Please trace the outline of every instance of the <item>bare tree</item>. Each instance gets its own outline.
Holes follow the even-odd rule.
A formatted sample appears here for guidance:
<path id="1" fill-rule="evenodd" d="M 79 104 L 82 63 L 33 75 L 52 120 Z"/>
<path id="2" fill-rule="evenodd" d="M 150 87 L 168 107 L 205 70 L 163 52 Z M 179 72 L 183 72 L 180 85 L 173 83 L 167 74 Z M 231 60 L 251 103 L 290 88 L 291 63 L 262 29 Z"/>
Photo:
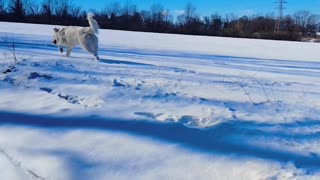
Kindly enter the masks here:
<path id="1" fill-rule="evenodd" d="M 235 14 L 231 13 L 229 13 L 225 15 L 224 21 L 225 23 L 229 23 L 237 20 L 238 18 Z"/>
<path id="2" fill-rule="evenodd" d="M 9 10 L 17 19 L 21 19 L 22 18 L 26 15 L 26 11 L 25 7 L 23 3 L 23 0 L 10 0 L 9 3 Z"/>
<path id="3" fill-rule="evenodd" d="M 114 1 L 114 2 L 111 3 L 107 5 L 106 10 L 109 14 L 114 14 L 116 16 L 120 15 L 121 11 L 121 7 L 119 3 Z"/>
<path id="4" fill-rule="evenodd" d="M 25 3 L 26 14 L 29 14 L 33 16 L 38 15 L 41 13 L 41 7 L 38 2 L 36 2 L 33 0 L 25 0 L 25 1 L 24 5 Z"/>
<path id="5" fill-rule="evenodd" d="M 6 7 L 5 0 L 0 0 L 0 15 L 2 15 L 6 13 Z"/>
<path id="6" fill-rule="evenodd" d="M 137 10 L 137 6 L 132 4 L 131 1 L 132 0 L 127 0 L 123 7 L 121 9 L 121 11 L 120 9 L 122 15 L 127 15 L 125 16 L 133 15 L 134 15 L 134 14 Z"/>
<path id="7" fill-rule="evenodd" d="M 43 14 L 47 16 L 47 17 L 51 17 L 54 13 L 55 5 L 55 0 L 43 0 L 42 5 L 42 10 Z"/>
<path id="8" fill-rule="evenodd" d="M 55 15 L 57 15 L 59 17 L 63 17 L 67 15 L 70 8 L 70 1 L 68 0 L 54 0 L 55 6 L 55 10 L 54 8 Z"/>
<path id="9" fill-rule="evenodd" d="M 168 23 L 172 22 L 173 21 L 173 17 L 169 9 L 167 9 L 162 12 L 162 13 L 164 17 L 164 21 Z"/>
<path id="10" fill-rule="evenodd" d="M 299 10 L 301 11 L 297 11 L 296 14 L 295 12 L 293 16 L 296 24 L 299 25 L 300 29 L 301 27 L 302 32 L 303 30 L 307 25 L 309 16 L 310 16 L 310 12 L 309 11 Z"/>
<path id="11" fill-rule="evenodd" d="M 297 24 L 300 30 L 300 31 L 303 35 L 310 34 L 315 34 L 318 28 L 319 20 L 319 15 L 317 15 L 313 14 L 308 11 L 302 10 L 295 12 L 293 16 L 295 23 L 296 24 Z"/>
<path id="12" fill-rule="evenodd" d="M 186 21 L 188 21 L 196 17 L 197 16 L 196 13 L 196 7 L 190 2 L 188 2 L 185 8 L 185 15 Z"/>
<path id="13" fill-rule="evenodd" d="M 80 16 L 81 12 L 81 7 L 79 6 L 73 5 L 72 7 L 71 5 L 70 12 L 73 18 L 74 16 L 75 18 Z"/>
<path id="14" fill-rule="evenodd" d="M 162 31 L 164 23 L 164 16 L 163 11 L 164 13 L 164 7 L 160 4 L 153 4 L 150 8 L 150 22 L 148 23 L 151 31 L 155 31 L 157 32 Z"/>
<path id="15" fill-rule="evenodd" d="M 185 7 L 184 12 L 184 13 L 178 16 L 177 17 L 177 22 L 179 26 L 182 26 L 189 23 L 194 19 L 196 18 L 196 7 L 190 2 L 189 1 Z"/>
<path id="16" fill-rule="evenodd" d="M 306 30 L 309 35 L 314 35 L 312 36 L 316 35 L 317 31 L 318 31 L 320 16 L 315 14 L 311 14 L 313 15 L 310 15 L 307 21 L 307 25 Z"/>
<path id="17" fill-rule="evenodd" d="M 213 14 L 215 15 L 211 15 L 211 22 L 212 34 L 214 35 L 218 35 L 222 29 L 223 25 L 223 21 L 221 16 L 218 14 Z"/>
<path id="18" fill-rule="evenodd" d="M 164 14 L 163 16 L 164 8 L 161 4 L 153 4 L 150 9 L 151 15 L 151 20 L 154 22 L 162 22 L 164 19 Z"/>

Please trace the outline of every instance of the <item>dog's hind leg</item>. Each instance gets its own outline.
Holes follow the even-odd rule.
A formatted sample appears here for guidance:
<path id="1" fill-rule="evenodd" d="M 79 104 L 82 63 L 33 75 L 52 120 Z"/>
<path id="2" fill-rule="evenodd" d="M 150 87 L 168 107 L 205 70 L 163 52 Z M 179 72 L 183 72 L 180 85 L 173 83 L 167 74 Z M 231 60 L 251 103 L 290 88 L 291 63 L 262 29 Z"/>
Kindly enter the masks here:
<path id="1" fill-rule="evenodd" d="M 73 48 L 67 48 L 66 56 L 69 57 L 71 53 L 72 49 Z"/>
<path id="2" fill-rule="evenodd" d="M 92 37 L 91 35 L 92 41 L 91 46 L 92 54 L 95 56 L 96 60 L 99 60 L 98 51 L 98 39 L 94 34 Z"/>
<path id="3" fill-rule="evenodd" d="M 97 60 L 101 59 L 99 58 L 98 54 L 94 54 L 96 60 Z"/>
<path id="4" fill-rule="evenodd" d="M 94 47 L 92 47 L 92 55 L 95 56 L 96 60 L 99 60 L 98 52 L 97 51 L 97 47 L 98 49 L 97 45 Z"/>
<path id="5" fill-rule="evenodd" d="M 86 37 L 86 41 L 88 49 L 88 52 L 92 54 L 95 58 L 97 60 L 99 60 L 98 51 L 98 38 L 94 35 L 87 35 Z"/>
<path id="6" fill-rule="evenodd" d="M 85 35 L 81 35 L 79 39 L 80 44 L 84 50 L 85 50 L 94 56 L 96 60 L 99 60 L 98 53 L 97 54 L 98 48 L 98 38 L 96 36 L 89 34 L 83 34 Z"/>
<path id="7" fill-rule="evenodd" d="M 87 43 L 87 47 L 86 45 L 87 49 L 88 47 L 87 51 L 94 56 L 96 60 L 99 60 L 98 51 L 97 53 L 98 49 L 98 44 L 97 43 L 93 41 L 92 43 Z"/>
<path id="8" fill-rule="evenodd" d="M 90 53 L 97 59 L 95 60 L 99 60 L 98 51 L 98 45 L 97 41 L 93 41 L 93 42 L 94 43 L 90 44 L 90 48 L 91 52 Z"/>

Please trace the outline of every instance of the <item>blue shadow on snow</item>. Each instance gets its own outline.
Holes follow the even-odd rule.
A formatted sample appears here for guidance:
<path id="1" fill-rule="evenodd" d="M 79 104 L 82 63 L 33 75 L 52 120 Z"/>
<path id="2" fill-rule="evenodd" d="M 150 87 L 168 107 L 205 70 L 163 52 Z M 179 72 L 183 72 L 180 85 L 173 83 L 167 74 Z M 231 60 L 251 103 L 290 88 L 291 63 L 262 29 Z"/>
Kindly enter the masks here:
<path id="1" fill-rule="evenodd" d="M 162 123 L 138 120 L 128 120 L 106 119 L 95 117 L 82 117 L 60 118 L 41 116 L 37 116 L 21 114 L 2 112 L 0 115 L 0 125 L 7 125 L 22 126 L 52 129 L 90 129 L 112 131 L 117 131 L 142 136 L 173 143 L 176 143 L 194 150 L 224 155 L 236 155 L 242 157 L 253 157 L 265 159 L 282 163 L 293 162 L 297 168 L 312 170 L 320 169 L 320 157 L 313 154 L 303 155 L 298 153 L 285 151 L 285 150 L 262 147 L 251 145 L 242 140 L 234 138 L 246 136 L 250 138 L 252 134 L 254 138 L 258 133 L 267 136 L 273 132 L 264 132 L 260 130 L 274 125 L 267 124 L 259 124 L 251 122 L 238 121 L 233 121 L 225 122 L 209 128 L 189 128 L 180 123 Z M 320 125 L 320 121 L 310 121 L 311 125 Z M 284 128 L 294 126 L 294 123 L 282 125 Z M 309 138 L 310 134 L 305 137 Z"/>

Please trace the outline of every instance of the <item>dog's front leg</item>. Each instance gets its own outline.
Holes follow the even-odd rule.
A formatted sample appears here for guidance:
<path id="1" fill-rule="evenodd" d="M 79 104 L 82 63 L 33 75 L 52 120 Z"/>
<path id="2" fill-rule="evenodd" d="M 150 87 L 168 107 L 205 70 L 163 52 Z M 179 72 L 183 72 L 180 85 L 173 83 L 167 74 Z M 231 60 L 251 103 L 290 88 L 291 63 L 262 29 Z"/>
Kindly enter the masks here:
<path id="1" fill-rule="evenodd" d="M 62 52 L 63 54 L 63 48 L 60 46 L 58 46 L 58 48 L 61 54 Z"/>
<path id="2" fill-rule="evenodd" d="M 61 45 L 60 41 L 57 45 L 60 52 L 61 53 L 63 53 L 62 43 Z"/>

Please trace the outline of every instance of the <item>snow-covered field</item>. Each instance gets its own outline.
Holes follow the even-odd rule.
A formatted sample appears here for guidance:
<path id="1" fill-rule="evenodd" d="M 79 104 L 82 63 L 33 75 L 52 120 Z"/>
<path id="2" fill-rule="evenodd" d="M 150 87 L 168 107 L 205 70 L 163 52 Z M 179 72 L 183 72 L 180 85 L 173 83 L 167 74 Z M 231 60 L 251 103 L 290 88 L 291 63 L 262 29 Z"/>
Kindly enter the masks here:
<path id="1" fill-rule="evenodd" d="M 68 59 L 59 53 L 57 47 L 51 45 L 53 26 L 11 23 L 0 22 L 0 179 L 43 179 L 47 180 L 112 179 L 291 179 L 320 179 L 320 44 L 208 37 L 173 35 L 103 30 L 99 34 L 100 42 L 100 61 L 96 61 L 88 54 L 78 47 Z M 14 51 L 18 61 L 15 65 L 13 57 Z"/>

